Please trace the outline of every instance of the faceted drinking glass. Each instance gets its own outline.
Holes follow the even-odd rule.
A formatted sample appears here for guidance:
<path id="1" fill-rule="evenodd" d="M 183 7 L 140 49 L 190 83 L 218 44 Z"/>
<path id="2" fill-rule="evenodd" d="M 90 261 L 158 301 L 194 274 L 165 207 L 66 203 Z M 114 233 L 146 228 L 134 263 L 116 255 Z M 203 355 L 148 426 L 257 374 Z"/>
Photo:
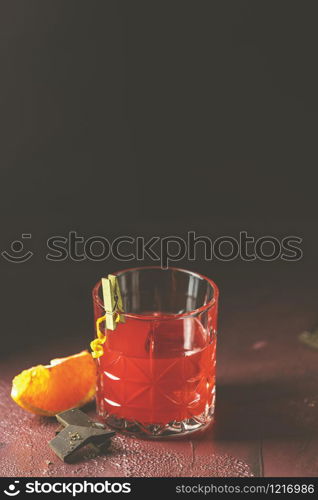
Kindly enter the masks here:
<path id="1" fill-rule="evenodd" d="M 216 338 L 218 304 L 218 289 L 213 281 L 197 273 L 177 268 L 143 267 L 113 273 L 117 278 L 123 301 L 124 322 L 118 324 L 114 331 L 107 330 L 103 322 L 100 327 L 106 338 L 103 348 L 104 354 L 97 360 L 98 368 L 97 407 L 98 414 L 113 428 L 146 438 L 165 438 L 169 436 L 180 436 L 206 428 L 213 418 L 215 399 Z M 93 297 L 95 324 L 104 314 L 101 281 L 93 288 Z"/>

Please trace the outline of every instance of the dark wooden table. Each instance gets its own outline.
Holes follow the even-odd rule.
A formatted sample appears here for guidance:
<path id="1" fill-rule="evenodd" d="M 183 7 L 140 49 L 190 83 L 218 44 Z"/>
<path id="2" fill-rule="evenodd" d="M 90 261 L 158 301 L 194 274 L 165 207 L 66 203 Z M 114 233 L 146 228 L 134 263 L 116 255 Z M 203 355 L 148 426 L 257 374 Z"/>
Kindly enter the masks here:
<path id="1" fill-rule="evenodd" d="M 16 405 L 9 396 L 12 376 L 33 364 L 45 363 L 53 357 L 78 352 L 83 346 L 60 342 L 58 346 L 49 343 L 31 352 L 13 355 L 2 362 L 0 386 L 0 468 L 2 476 L 212 476 L 318 476 L 318 352 L 302 344 L 298 338 L 299 333 L 311 327 L 317 320 L 317 287 L 313 280 L 308 284 L 300 271 L 296 286 L 295 277 L 288 279 L 289 272 L 286 267 L 285 278 L 280 274 L 278 278 L 260 282 L 249 278 L 243 293 L 239 282 L 236 286 L 233 279 L 232 293 L 228 294 L 221 290 L 221 316 L 218 351 L 217 407 L 214 425 L 204 435 L 181 441 L 146 442 L 118 435 L 114 440 L 112 448 L 107 455 L 73 465 L 63 464 L 53 453 L 46 443 L 53 437 L 57 425 L 55 419 L 40 418 L 27 413 Z M 92 416 L 95 410 L 92 406 L 89 410 Z"/>

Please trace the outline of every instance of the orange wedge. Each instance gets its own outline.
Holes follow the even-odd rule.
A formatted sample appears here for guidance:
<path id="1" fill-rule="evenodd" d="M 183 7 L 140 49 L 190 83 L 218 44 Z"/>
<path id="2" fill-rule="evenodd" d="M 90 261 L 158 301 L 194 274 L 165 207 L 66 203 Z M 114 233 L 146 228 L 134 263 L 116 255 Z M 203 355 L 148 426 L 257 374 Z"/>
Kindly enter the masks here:
<path id="1" fill-rule="evenodd" d="M 38 415 L 52 416 L 60 412 L 71 408 L 83 406 L 91 400 L 95 396 L 96 383 L 96 368 L 95 363 L 91 355 L 88 351 L 83 351 L 77 354 L 63 358 L 55 359 L 50 362 L 50 365 L 39 365 L 23 371 L 13 379 L 11 395 L 12 399 L 19 405 L 26 410 Z"/>

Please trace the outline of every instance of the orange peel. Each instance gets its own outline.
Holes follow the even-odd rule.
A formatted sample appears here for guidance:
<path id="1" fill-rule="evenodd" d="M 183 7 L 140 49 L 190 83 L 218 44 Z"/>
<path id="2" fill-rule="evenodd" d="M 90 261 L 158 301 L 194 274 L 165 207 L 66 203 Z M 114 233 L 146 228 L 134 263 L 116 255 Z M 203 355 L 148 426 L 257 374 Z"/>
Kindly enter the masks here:
<path id="1" fill-rule="evenodd" d="M 53 359 L 49 365 L 38 365 L 23 371 L 15 377 L 12 382 L 12 386 L 11 397 L 17 404 L 26 410 L 38 415 L 51 416 L 68 409 L 83 406 L 94 398 L 96 389 L 96 365 L 91 355 L 87 350 L 64 358 Z"/>

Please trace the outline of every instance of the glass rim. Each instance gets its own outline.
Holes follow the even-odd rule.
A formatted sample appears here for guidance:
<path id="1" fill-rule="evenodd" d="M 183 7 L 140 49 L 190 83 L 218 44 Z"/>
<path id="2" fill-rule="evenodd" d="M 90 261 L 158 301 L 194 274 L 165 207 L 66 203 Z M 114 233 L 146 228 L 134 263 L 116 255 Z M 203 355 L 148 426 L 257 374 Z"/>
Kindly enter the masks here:
<path id="1" fill-rule="evenodd" d="M 202 274 L 182 268 L 172 267 L 165 269 L 159 266 L 141 266 L 137 267 L 129 268 L 111 273 L 116 277 L 129 272 L 145 270 L 160 270 L 164 272 L 169 270 L 176 271 L 197 277 L 198 278 L 207 282 L 213 290 L 213 297 L 205 304 L 193 310 L 178 314 L 163 314 L 160 318 L 160 321 L 164 320 L 179 319 L 198 315 L 208 310 L 216 304 L 219 296 L 219 289 L 215 282 L 211 279 Z M 158 321 L 159 318 L 152 315 L 129 313 L 123 312 L 122 315 L 127 318 L 151 321 Z M 104 305 L 98 293 L 101 285 L 101 280 L 99 280 L 93 288 L 93 301 L 95 302 L 104 309 Z"/>

